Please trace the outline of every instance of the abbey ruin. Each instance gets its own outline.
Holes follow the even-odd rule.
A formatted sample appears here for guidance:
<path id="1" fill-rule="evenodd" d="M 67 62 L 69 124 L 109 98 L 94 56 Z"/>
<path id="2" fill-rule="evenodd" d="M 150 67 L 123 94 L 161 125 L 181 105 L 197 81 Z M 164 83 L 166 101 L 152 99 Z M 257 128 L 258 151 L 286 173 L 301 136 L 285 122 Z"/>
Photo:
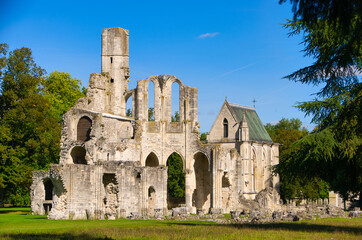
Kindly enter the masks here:
<path id="1" fill-rule="evenodd" d="M 33 173 L 33 184 L 31 188 L 31 207 L 33 213 L 41 214 L 48 213 L 49 219 L 112 219 L 131 216 L 163 216 L 171 214 L 172 208 L 179 207 L 188 213 L 226 213 L 242 209 L 241 199 L 255 199 L 260 192 L 270 188 L 273 196 L 263 202 L 266 208 L 274 208 L 280 202 L 276 193 L 279 183 L 279 178 L 271 174 L 270 167 L 278 163 L 279 146 L 271 140 L 254 108 L 229 103 L 225 101 L 207 137 L 207 141 L 200 141 L 198 117 L 198 89 L 184 85 L 177 77 L 169 75 L 157 75 L 138 81 L 136 89 L 128 89 L 129 75 L 129 31 L 121 28 L 109 28 L 102 31 L 102 73 L 91 73 L 86 97 L 81 99 L 64 115 L 59 164 L 51 165 L 49 171 L 37 171 Z M 183 171 L 185 175 L 185 198 L 180 202 L 170 198 L 167 189 L 169 156 L 174 153 L 178 154 L 183 162 Z M 172 121 L 171 102 L 171 90 L 174 83 L 179 85 L 179 121 Z M 150 82 L 154 83 L 154 119 L 149 120 L 148 103 Z M 126 101 L 132 101 L 132 116 L 126 116 Z"/>

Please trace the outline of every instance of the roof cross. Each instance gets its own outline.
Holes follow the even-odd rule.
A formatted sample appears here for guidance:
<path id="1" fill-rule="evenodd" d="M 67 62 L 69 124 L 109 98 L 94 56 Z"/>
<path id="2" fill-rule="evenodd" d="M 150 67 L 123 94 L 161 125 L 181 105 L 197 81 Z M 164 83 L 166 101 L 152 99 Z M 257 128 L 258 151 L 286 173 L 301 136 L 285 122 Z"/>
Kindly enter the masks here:
<path id="1" fill-rule="evenodd" d="M 257 102 L 255 98 L 254 98 L 252 102 L 254 103 L 254 109 L 255 107 L 255 103 Z"/>

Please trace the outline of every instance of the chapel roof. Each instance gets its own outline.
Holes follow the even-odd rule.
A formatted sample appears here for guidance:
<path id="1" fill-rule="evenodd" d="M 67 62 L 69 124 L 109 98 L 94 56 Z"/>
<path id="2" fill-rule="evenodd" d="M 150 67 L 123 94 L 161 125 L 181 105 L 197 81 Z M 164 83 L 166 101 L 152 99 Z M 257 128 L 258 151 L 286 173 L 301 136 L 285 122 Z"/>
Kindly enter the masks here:
<path id="1" fill-rule="evenodd" d="M 229 103 L 228 104 L 230 109 L 239 122 L 242 122 L 244 113 L 245 111 L 245 115 L 246 119 L 249 129 L 249 139 L 253 141 L 265 141 L 272 142 L 272 140 L 265 128 L 263 124 L 257 114 L 255 110 L 255 108 Z"/>

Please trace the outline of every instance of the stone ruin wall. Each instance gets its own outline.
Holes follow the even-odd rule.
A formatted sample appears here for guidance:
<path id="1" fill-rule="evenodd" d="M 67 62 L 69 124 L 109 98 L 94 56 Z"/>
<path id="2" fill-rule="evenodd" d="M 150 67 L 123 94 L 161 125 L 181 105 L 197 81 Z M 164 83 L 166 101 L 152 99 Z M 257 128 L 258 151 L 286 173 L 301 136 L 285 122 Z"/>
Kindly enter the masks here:
<path id="1" fill-rule="evenodd" d="M 169 75 L 157 75 L 137 82 L 136 89 L 128 89 L 129 74 L 128 59 L 128 31 L 120 28 L 102 30 L 102 73 L 92 73 L 88 85 L 87 96 L 79 100 L 76 105 L 64 115 L 61 142 L 61 148 L 59 164 L 52 165 L 49 171 L 34 171 L 31 195 L 33 213 L 45 214 L 44 204 L 51 204 L 52 208 L 48 215 L 49 219 L 115 219 L 121 217 L 158 216 L 171 214 L 167 204 L 167 159 L 174 152 L 180 155 L 183 161 L 185 176 L 185 202 L 184 207 L 188 213 L 228 212 L 232 210 L 240 210 L 245 199 L 255 199 L 257 193 L 267 187 L 275 188 L 278 179 L 270 180 L 270 172 L 265 172 L 262 179 L 258 178 L 251 189 L 253 179 L 262 172 L 260 168 L 252 175 L 246 171 L 250 157 L 245 157 L 254 149 L 259 157 L 265 151 L 269 160 L 271 147 L 261 143 L 240 142 L 224 143 L 202 143 L 199 139 L 198 110 L 198 89 L 184 85 L 177 77 Z M 179 106 L 180 122 L 171 122 L 172 83 L 179 84 Z M 151 80 L 154 84 L 154 121 L 148 121 L 148 88 Z M 132 98 L 132 117 L 126 117 L 126 101 Z M 52 200 L 45 200 L 46 184 L 52 187 L 53 196 Z M 255 164 L 264 168 L 272 163 L 257 158 Z M 279 200 L 270 199 L 269 207 L 274 208 Z M 149 157 L 155 162 L 155 166 L 146 166 Z M 88 132 L 84 133 L 78 129 L 90 125 Z M 244 185 L 246 181 L 250 182 L 249 186 Z"/>

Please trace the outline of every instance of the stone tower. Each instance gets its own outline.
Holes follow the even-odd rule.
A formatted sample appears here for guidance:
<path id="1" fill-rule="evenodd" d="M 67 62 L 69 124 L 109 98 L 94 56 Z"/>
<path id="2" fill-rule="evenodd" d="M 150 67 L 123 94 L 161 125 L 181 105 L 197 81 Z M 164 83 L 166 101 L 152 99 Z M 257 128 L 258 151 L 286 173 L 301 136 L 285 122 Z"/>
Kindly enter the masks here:
<path id="1" fill-rule="evenodd" d="M 111 28 L 103 29 L 102 34 L 102 72 L 108 72 L 111 77 L 109 86 L 107 94 L 107 99 L 106 103 L 108 112 L 117 115 L 126 116 L 126 105 L 125 94 L 128 90 L 129 72 L 129 31 L 118 27 L 116 28 Z"/>

